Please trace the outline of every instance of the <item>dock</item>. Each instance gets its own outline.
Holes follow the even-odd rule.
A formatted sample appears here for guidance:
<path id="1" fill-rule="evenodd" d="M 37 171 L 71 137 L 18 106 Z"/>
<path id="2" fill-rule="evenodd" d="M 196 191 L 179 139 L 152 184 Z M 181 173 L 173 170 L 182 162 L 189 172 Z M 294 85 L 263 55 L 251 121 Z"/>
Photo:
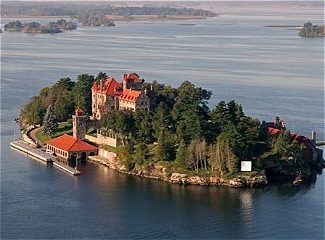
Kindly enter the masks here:
<path id="1" fill-rule="evenodd" d="M 25 154 L 33 159 L 36 159 L 48 164 L 52 165 L 72 175 L 79 175 L 82 173 L 81 172 L 72 167 L 69 166 L 58 161 L 56 157 L 41 150 L 43 149 L 39 148 L 36 148 L 21 140 L 17 140 L 19 141 L 14 141 L 10 143 L 11 148 Z"/>

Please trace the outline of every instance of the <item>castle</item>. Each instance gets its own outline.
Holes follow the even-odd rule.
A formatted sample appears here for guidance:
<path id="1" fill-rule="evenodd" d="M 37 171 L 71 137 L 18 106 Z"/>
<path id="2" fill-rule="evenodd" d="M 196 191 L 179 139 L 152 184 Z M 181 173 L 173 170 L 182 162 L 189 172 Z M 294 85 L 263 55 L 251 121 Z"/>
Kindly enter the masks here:
<path id="1" fill-rule="evenodd" d="M 96 81 L 93 85 L 91 89 L 92 93 L 92 119 L 95 120 L 100 120 L 100 119 L 104 113 L 114 110 L 130 110 L 134 111 L 139 110 L 150 110 L 150 98 L 146 89 L 142 90 L 144 79 L 142 79 L 135 73 L 131 73 L 122 75 L 122 83 L 117 81 L 114 77 L 109 77 L 104 80 Z"/>

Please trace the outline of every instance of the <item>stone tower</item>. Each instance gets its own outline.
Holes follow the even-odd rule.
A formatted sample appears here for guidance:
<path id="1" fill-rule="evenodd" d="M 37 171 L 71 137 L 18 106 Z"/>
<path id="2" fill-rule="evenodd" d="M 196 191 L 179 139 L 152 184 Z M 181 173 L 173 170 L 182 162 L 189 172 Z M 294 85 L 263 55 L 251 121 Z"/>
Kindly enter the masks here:
<path id="1" fill-rule="evenodd" d="M 87 128 L 86 123 L 87 118 L 82 109 L 78 107 L 75 111 L 75 113 L 76 114 L 72 115 L 73 125 L 73 137 L 83 140 L 85 139 L 86 129 Z"/>

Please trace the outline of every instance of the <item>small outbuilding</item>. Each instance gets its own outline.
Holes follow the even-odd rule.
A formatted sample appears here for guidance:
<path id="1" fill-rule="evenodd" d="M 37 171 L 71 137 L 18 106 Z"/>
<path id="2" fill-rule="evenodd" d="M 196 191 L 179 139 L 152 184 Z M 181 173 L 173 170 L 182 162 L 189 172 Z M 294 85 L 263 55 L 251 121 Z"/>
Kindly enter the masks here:
<path id="1" fill-rule="evenodd" d="M 96 155 L 98 150 L 97 147 L 96 147 L 70 135 L 65 134 L 53 139 L 52 139 L 47 142 L 47 149 L 54 152 L 56 156 L 57 156 L 61 158 L 67 162 L 71 161 L 72 163 L 76 161 L 77 160 L 86 161 L 87 157 L 92 155 Z"/>

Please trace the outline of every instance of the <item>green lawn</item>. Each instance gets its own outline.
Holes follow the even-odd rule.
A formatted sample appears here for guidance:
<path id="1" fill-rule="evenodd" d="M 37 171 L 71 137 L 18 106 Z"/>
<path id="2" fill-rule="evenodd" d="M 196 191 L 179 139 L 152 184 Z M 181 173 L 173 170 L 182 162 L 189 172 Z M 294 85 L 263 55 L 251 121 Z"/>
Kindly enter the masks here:
<path id="1" fill-rule="evenodd" d="M 66 133 L 67 134 L 71 135 L 72 133 L 72 124 L 71 124 L 67 122 L 61 122 L 63 123 L 59 123 L 59 126 L 57 131 L 55 135 L 51 137 L 48 136 L 43 133 L 42 128 L 38 130 L 35 134 L 36 138 L 41 142 L 44 144 L 49 140 L 51 139 L 59 136 Z"/>

